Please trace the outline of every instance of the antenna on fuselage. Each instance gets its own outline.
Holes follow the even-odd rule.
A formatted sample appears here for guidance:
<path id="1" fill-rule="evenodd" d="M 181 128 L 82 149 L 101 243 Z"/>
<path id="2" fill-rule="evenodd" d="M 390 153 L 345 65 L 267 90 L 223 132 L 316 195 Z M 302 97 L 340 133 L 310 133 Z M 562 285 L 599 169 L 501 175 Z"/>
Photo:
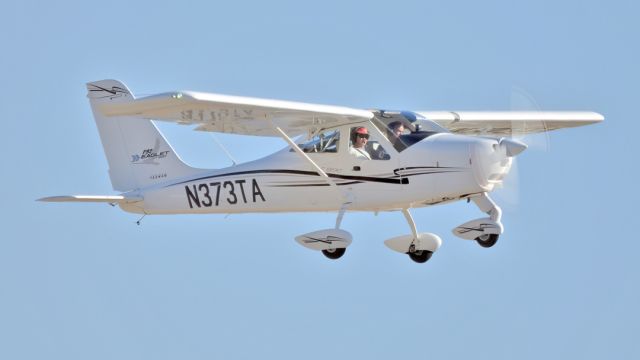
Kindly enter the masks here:
<path id="1" fill-rule="evenodd" d="M 237 163 L 230 153 L 225 147 L 217 138 L 214 133 L 210 133 L 211 136 L 214 141 L 223 151 L 226 155 L 231 161 L 234 167 Z"/>
<path id="2" fill-rule="evenodd" d="M 136 224 L 139 226 L 140 225 L 142 220 L 146 217 L 147 214 L 145 212 L 142 217 L 138 220 L 137 219 Z"/>

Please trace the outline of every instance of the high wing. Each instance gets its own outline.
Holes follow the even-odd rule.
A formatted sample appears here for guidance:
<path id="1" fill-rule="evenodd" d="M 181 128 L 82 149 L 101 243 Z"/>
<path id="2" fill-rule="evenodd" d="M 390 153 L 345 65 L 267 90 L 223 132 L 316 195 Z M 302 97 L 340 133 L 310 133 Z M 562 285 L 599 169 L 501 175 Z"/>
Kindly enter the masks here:
<path id="1" fill-rule="evenodd" d="M 277 126 L 291 136 L 314 131 L 319 129 L 366 121 L 374 117 L 371 111 L 342 107 L 274 100 L 185 91 L 159 94 L 124 102 L 107 103 L 99 105 L 99 111 L 108 116 L 131 116 L 197 126 L 194 130 L 264 136 L 280 136 L 275 127 Z"/>
<path id="2" fill-rule="evenodd" d="M 551 111 L 469 111 L 453 112 L 437 111 L 433 112 L 422 111 L 417 113 L 422 116 L 437 123 L 454 133 L 470 135 L 487 135 L 510 136 L 522 135 L 566 128 L 582 126 L 601 122 L 605 119 L 601 114 L 593 112 Z"/>
<path id="3" fill-rule="evenodd" d="M 106 84 L 119 84 L 112 80 L 86 84 L 92 97 L 103 93 L 105 97 L 121 99 L 117 101 L 106 101 L 96 104 L 96 110 L 107 116 L 129 116 L 147 119 L 166 121 L 195 126 L 194 130 L 263 136 L 281 136 L 276 126 L 292 137 L 307 132 L 312 133 L 320 129 L 367 121 L 374 117 L 374 112 L 360 109 L 276 100 L 244 97 L 188 91 L 179 91 L 159 94 L 141 98 L 136 98 L 123 86 L 102 87 Z M 548 131 L 563 128 L 581 126 L 600 122 L 605 118 L 596 112 L 560 112 L 526 111 L 522 112 L 506 111 L 499 112 L 465 111 L 459 112 L 437 111 L 414 112 L 415 113 L 444 127 L 454 133 L 473 135 L 488 135 L 509 136 Z"/>

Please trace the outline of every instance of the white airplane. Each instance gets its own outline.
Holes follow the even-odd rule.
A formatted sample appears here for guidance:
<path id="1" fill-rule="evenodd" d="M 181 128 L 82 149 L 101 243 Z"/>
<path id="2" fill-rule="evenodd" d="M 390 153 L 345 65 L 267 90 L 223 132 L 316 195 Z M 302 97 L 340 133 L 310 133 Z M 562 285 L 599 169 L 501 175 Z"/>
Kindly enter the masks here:
<path id="1" fill-rule="evenodd" d="M 601 114 L 590 112 L 424 112 L 369 110 L 184 91 L 176 91 L 136 99 L 123 83 L 113 79 L 87 83 L 88 95 L 109 166 L 109 173 L 113 189 L 121 193 L 114 196 L 55 196 L 38 200 L 56 202 L 104 202 L 119 206 L 125 211 L 145 215 L 164 214 L 275 212 L 337 212 L 336 226 L 296 236 L 296 241 L 307 248 L 320 251 L 330 259 L 340 258 L 352 241 L 352 235 L 339 227 L 346 211 L 401 211 L 412 233 L 385 240 L 385 244 L 391 249 L 409 256 L 414 262 L 425 263 L 441 245 L 442 239 L 435 234 L 418 232 L 409 209 L 462 200 L 472 201 L 489 216 L 466 222 L 452 230 L 461 239 L 474 240 L 483 247 L 492 247 L 503 232 L 500 209 L 488 194 L 500 185 L 510 169 L 513 158 L 527 148 L 525 144 L 509 137 L 515 134 L 525 134 L 598 123 L 604 120 Z M 261 159 L 221 169 L 196 169 L 184 163 L 154 124 L 153 120 L 196 126 L 194 130 L 260 136 L 279 136 L 288 144 L 286 148 Z"/>

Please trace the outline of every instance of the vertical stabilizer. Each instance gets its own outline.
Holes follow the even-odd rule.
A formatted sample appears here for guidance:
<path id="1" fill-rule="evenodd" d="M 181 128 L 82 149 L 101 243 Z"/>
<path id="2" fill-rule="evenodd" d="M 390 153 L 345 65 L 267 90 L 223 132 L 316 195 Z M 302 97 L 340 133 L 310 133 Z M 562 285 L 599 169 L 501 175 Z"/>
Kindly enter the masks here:
<path id="1" fill-rule="evenodd" d="M 109 174 L 114 190 L 125 192 L 167 181 L 172 179 L 181 178 L 196 174 L 202 171 L 186 165 L 175 152 L 151 120 L 128 116 L 105 116 L 100 109 L 104 105 L 135 101 L 135 97 L 124 84 L 116 80 L 103 80 L 87 83 L 88 96 L 103 146 L 109 165 Z"/>

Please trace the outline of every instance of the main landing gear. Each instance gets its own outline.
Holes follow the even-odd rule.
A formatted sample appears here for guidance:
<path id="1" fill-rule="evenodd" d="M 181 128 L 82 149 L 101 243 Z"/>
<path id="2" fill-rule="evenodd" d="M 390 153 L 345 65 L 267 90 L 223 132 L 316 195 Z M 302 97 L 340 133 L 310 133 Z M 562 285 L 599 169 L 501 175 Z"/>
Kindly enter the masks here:
<path id="1" fill-rule="evenodd" d="M 402 211 L 412 231 L 412 234 L 400 236 L 385 241 L 386 246 L 395 251 L 408 255 L 411 260 L 417 263 L 424 263 L 428 261 L 441 245 L 442 241 L 437 235 L 430 233 L 418 233 L 415 223 L 408 209 L 403 209 Z"/>
<path id="2" fill-rule="evenodd" d="M 499 236 L 498 234 L 484 234 L 474 239 L 480 246 L 485 248 L 489 248 L 493 246 L 497 243 Z"/>
<path id="3" fill-rule="evenodd" d="M 316 231 L 298 236 L 295 239 L 298 243 L 307 248 L 314 250 L 320 250 L 325 257 L 334 260 L 341 258 L 345 253 L 347 247 L 352 243 L 352 235 L 348 232 L 339 228 L 347 206 L 351 203 L 347 202 L 342 207 L 338 215 L 335 228 Z"/>
<path id="4" fill-rule="evenodd" d="M 338 259 L 344 255 L 346 251 L 346 248 L 328 248 L 330 249 L 322 250 L 323 255 L 330 259 L 334 260 Z"/>
<path id="5" fill-rule="evenodd" d="M 407 254 L 408 254 L 410 259 L 417 263 L 424 263 L 430 259 L 432 257 L 433 253 L 432 251 L 424 250 L 416 250 L 414 245 L 411 245 Z"/>

